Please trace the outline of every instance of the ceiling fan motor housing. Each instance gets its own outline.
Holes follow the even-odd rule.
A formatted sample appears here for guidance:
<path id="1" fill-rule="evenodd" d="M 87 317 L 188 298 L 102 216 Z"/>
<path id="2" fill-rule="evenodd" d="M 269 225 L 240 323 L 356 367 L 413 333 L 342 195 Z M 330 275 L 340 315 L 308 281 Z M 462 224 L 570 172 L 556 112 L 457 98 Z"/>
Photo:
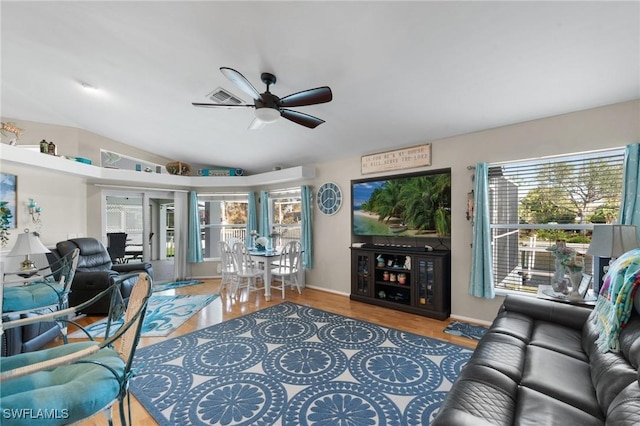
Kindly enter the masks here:
<path id="1" fill-rule="evenodd" d="M 261 74 L 261 81 L 268 86 L 271 85 L 275 84 L 277 80 L 275 75 L 265 72 Z"/>

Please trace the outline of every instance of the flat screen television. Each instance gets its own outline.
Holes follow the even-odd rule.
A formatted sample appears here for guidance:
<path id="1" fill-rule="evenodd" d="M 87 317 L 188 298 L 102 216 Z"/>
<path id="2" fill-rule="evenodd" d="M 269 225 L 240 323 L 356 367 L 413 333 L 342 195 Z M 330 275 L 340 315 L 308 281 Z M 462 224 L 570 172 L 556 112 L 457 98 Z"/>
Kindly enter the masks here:
<path id="1" fill-rule="evenodd" d="M 404 237 L 413 238 L 449 238 L 451 229 L 451 169 L 430 171 L 362 179 L 351 181 L 352 233 L 356 236 Z"/>

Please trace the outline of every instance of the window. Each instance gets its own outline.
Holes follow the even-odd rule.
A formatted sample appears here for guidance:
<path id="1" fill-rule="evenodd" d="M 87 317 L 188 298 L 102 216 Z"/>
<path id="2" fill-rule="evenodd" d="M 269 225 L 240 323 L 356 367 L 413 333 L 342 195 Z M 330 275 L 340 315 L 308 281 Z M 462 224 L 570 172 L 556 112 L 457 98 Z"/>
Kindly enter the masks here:
<path id="1" fill-rule="evenodd" d="M 301 193 L 300 188 L 287 189 L 269 192 L 269 196 L 273 230 L 277 236 L 274 240 L 274 246 L 281 247 L 287 243 L 294 240 L 300 241 L 301 237 L 301 224 L 302 212 Z"/>
<path id="2" fill-rule="evenodd" d="M 117 232 L 123 232 L 127 233 L 128 241 L 129 246 L 130 244 L 142 245 L 143 222 L 142 197 L 121 197 L 107 196 L 106 215 L 106 233 Z"/>
<path id="3" fill-rule="evenodd" d="M 217 194 L 198 194 L 200 219 L 202 238 L 203 258 L 216 258 L 220 257 L 219 248 L 219 241 L 225 241 L 231 246 L 238 241 L 245 241 L 248 212 L 248 193 L 221 193 Z"/>
<path id="4" fill-rule="evenodd" d="M 497 290 L 510 290 L 536 294 L 538 286 L 550 284 L 554 269 L 553 255 L 545 249 L 559 240 L 566 241 L 566 245 L 584 254 L 588 248 L 594 223 L 611 223 L 617 220 L 621 200 L 624 150 L 619 149 L 535 160 L 489 165 L 488 173 L 489 179 L 490 222 L 493 256 L 494 286 Z M 587 256 L 585 270 L 592 271 L 592 258 Z"/>

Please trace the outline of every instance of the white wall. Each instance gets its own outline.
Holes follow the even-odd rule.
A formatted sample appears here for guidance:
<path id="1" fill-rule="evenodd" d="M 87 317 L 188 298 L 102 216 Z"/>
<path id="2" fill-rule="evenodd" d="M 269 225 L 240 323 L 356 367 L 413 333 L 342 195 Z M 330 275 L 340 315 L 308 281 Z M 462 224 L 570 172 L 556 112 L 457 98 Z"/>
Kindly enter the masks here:
<path id="1" fill-rule="evenodd" d="M 465 218 L 467 194 L 473 187 L 468 166 L 481 162 L 497 162 L 624 146 L 629 143 L 640 142 L 640 99 L 610 106 L 562 115 L 435 141 L 421 140 L 396 140 L 397 148 L 432 142 L 432 165 L 429 169 L 452 168 L 452 313 L 457 316 L 489 321 L 494 317 L 502 298 L 491 301 L 471 297 L 467 293 L 469 279 L 471 224 Z M 50 245 L 67 238 L 67 234 L 91 235 L 100 238 L 99 232 L 98 189 L 80 179 L 0 163 L 4 172 L 17 174 L 19 201 L 18 224 L 20 228 L 28 224 L 25 216 L 27 199 L 32 196 L 44 209 L 42 233 L 44 243 Z M 307 272 L 306 280 L 308 285 L 346 294 L 350 292 L 350 246 L 351 240 L 350 207 L 350 180 L 361 178 L 359 156 L 314 165 L 317 177 L 312 180 L 287 185 L 311 184 L 315 189 L 328 180 L 336 183 L 342 188 L 345 200 L 339 212 L 332 216 L 324 216 L 314 207 L 315 267 Z M 80 130 L 9 120 L 28 130 L 22 140 L 29 134 L 35 144 L 42 138 L 53 141 L 66 149 L 61 139 L 82 140 L 82 145 L 105 148 L 154 162 L 153 156 L 145 156 L 135 150 L 126 150 L 116 142 Z M 193 275 L 215 275 L 214 265 L 199 265 L 192 270 Z M 8 249 L 15 243 L 11 240 Z M 418 169 L 400 171 L 410 172 Z"/>

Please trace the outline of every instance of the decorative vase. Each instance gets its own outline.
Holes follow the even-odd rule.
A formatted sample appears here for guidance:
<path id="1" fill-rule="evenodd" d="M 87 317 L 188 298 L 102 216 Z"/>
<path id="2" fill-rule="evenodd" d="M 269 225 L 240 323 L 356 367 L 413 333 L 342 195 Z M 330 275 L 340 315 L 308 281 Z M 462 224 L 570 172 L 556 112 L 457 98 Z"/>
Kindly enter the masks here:
<path id="1" fill-rule="evenodd" d="M 564 266 L 562 264 L 562 257 L 556 254 L 554 263 L 555 271 L 553 276 L 551 282 L 552 287 L 555 292 L 561 292 L 562 290 L 564 280 L 565 270 Z"/>
<path id="2" fill-rule="evenodd" d="M 582 301 L 583 299 L 578 290 L 581 281 L 583 276 L 582 270 L 577 271 L 570 271 L 569 276 L 571 283 L 572 288 L 567 298 L 571 301 Z"/>

